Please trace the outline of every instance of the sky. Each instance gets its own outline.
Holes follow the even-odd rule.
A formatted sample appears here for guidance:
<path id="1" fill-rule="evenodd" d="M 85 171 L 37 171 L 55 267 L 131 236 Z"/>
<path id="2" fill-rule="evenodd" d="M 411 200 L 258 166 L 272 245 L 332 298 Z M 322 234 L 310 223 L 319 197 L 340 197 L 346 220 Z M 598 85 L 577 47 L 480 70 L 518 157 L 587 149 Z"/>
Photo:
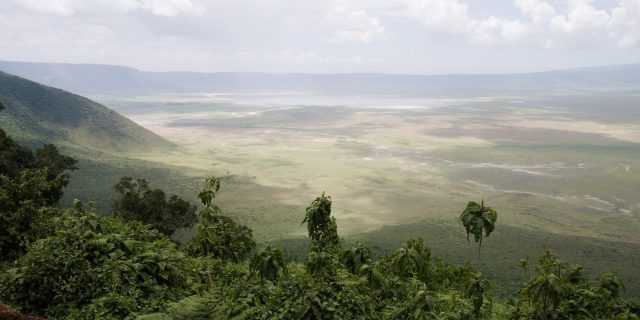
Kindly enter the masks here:
<path id="1" fill-rule="evenodd" d="M 482 73 L 509 73 L 640 62 L 640 0 L 341 0 L 30 0 L 0 0 L 0 60 L 108 64 L 129 66 L 148 71 L 174 71 L 178 70 L 208 72 L 231 71 L 333 73 L 374 72 L 414 74 Z"/>

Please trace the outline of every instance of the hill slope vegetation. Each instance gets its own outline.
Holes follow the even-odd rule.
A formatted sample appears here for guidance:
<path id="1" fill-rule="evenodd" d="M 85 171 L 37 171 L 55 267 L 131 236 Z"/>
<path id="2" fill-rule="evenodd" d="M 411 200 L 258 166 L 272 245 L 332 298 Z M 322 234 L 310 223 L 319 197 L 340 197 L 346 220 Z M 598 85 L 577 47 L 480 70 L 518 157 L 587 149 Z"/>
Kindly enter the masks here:
<path id="1" fill-rule="evenodd" d="M 15 139 L 29 145 L 36 145 L 45 143 L 55 143 L 61 146 L 87 151 L 113 152 L 148 151 L 165 148 L 174 148 L 173 144 L 102 105 L 83 97 L 58 89 L 39 84 L 32 81 L 5 73 L 0 71 L 0 100 L 5 104 L 5 110 L 0 115 L 0 124 L 7 129 Z"/>

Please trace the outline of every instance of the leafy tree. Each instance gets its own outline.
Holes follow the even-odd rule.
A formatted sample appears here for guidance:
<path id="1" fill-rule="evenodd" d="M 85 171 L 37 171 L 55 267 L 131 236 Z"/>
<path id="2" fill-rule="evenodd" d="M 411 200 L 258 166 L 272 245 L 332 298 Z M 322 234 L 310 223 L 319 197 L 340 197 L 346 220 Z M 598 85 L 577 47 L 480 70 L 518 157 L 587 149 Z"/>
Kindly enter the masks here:
<path id="1" fill-rule="evenodd" d="M 20 145 L 7 135 L 5 131 L 0 128 L 0 174 L 15 180 L 19 179 L 22 171 L 28 169 L 34 170 L 47 168 L 46 175 L 46 180 L 48 184 L 48 189 L 42 195 L 47 201 L 49 205 L 57 203 L 63 194 L 63 189 L 68 186 L 70 177 L 70 172 L 78 169 L 76 165 L 79 161 L 69 156 L 60 154 L 57 148 L 51 144 L 46 144 L 37 149 L 34 154 L 30 149 Z"/>
<path id="2" fill-rule="evenodd" d="M 323 193 L 320 197 L 316 198 L 306 210 L 306 215 L 302 222 L 303 225 L 306 222 L 309 236 L 312 242 L 312 247 L 316 247 L 321 250 L 330 247 L 335 247 L 339 245 L 339 239 L 337 231 L 337 227 L 335 218 L 331 216 L 331 197 L 327 196 Z"/>
<path id="3" fill-rule="evenodd" d="M 340 257 L 342 262 L 349 271 L 353 274 L 357 274 L 360 267 L 366 264 L 370 264 L 372 256 L 371 249 L 367 246 L 360 242 L 356 242 L 353 246 L 348 249 L 342 251 Z"/>
<path id="4" fill-rule="evenodd" d="M 543 273 L 530 280 L 522 290 L 522 293 L 527 296 L 529 300 L 533 302 L 536 307 L 536 311 L 537 317 L 548 320 L 550 308 L 556 308 L 560 303 L 563 292 L 562 284 L 560 278 L 553 273 Z"/>
<path id="5" fill-rule="evenodd" d="M 50 226 L 55 227 L 55 232 L 50 236 L 36 241 L 29 245 L 27 253 L 15 262 L 10 269 L 0 275 L 0 300 L 19 306 L 23 311 L 55 318 L 84 319 L 123 319 L 140 312 L 148 313 L 159 310 L 165 302 L 182 298 L 194 292 L 194 285 L 202 281 L 200 275 L 192 271 L 196 268 L 195 262 L 180 252 L 174 243 L 149 227 L 138 224 L 126 224 L 112 217 L 101 217 L 92 212 L 68 211 L 52 220 Z"/>
<path id="6" fill-rule="evenodd" d="M 307 258 L 306 265 L 308 273 L 315 279 L 324 280 L 330 280 L 334 279 L 336 274 L 337 268 L 336 258 L 334 254 L 323 250 L 316 249 L 308 253 Z"/>
<path id="7" fill-rule="evenodd" d="M 617 277 L 614 273 L 609 272 L 603 274 L 599 276 L 598 281 L 600 287 L 610 294 L 611 297 L 616 298 L 620 296 L 620 291 L 624 289 L 623 281 Z"/>
<path id="8" fill-rule="evenodd" d="M 391 319 L 402 319 L 429 320 L 437 318 L 436 307 L 436 303 L 426 290 L 427 289 L 418 290 L 418 291 L 400 307 L 395 310 L 397 310 L 391 317 Z"/>
<path id="9" fill-rule="evenodd" d="M 120 181 L 113 187 L 117 194 L 112 206 L 112 211 L 115 216 L 120 217 L 127 221 L 137 221 L 151 225 L 166 235 L 170 236 L 179 228 L 184 228 L 193 226 L 197 218 L 196 213 L 196 207 L 176 195 L 172 195 L 167 201 L 165 191 L 158 189 L 150 189 L 147 181 L 143 179 L 134 179 L 130 177 L 122 177 Z"/>
<path id="10" fill-rule="evenodd" d="M 62 197 L 63 193 L 63 189 L 67 187 L 70 181 L 70 172 L 78 169 L 77 165 L 78 160 L 68 156 L 60 154 L 56 146 L 50 144 L 46 144 L 36 150 L 33 166 L 36 168 L 47 168 L 47 173 L 46 180 L 50 183 L 50 188 L 43 195 L 46 199 L 48 204 L 53 204 L 58 202 Z"/>
<path id="11" fill-rule="evenodd" d="M 0 175 L 3 175 L 13 179 L 19 178 L 21 170 L 31 167 L 34 160 L 33 152 L 27 148 L 20 145 L 7 135 L 5 131 L 0 128 Z"/>
<path id="12" fill-rule="evenodd" d="M 467 235 L 467 239 L 469 242 L 469 236 L 473 234 L 475 242 L 478 242 L 477 263 L 477 267 L 480 268 L 480 257 L 482 242 L 484 236 L 488 237 L 494 231 L 497 218 L 497 212 L 492 208 L 484 205 L 484 201 L 482 201 L 480 205 L 475 202 L 469 202 L 467 206 L 460 216 L 460 220 L 465 228 Z"/>
<path id="13" fill-rule="evenodd" d="M 485 301 L 487 301 L 488 293 L 491 287 L 491 282 L 484 278 L 481 273 L 475 273 L 473 277 L 468 281 L 468 285 L 466 295 L 471 299 L 473 306 L 473 314 L 475 319 L 481 319 L 482 315 L 483 307 L 485 305 Z"/>
<path id="14" fill-rule="evenodd" d="M 206 180 L 205 187 L 198 195 L 204 207 L 200 212 L 200 222 L 197 226 L 197 232 L 196 237 L 192 245 L 192 252 L 209 256 L 216 258 L 237 262 L 247 256 L 255 247 L 255 242 L 253 239 L 252 230 L 246 226 L 237 224 L 229 217 L 221 215 L 221 209 L 213 202 L 220 188 L 220 178 L 212 177 Z"/>
<path id="15" fill-rule="evenodd" d="M 24 253 L 29 243 L 36 239 L 32 231 L 34 222 L 44 213 L 43 208 L 47 205 L 47 201 L 44 195 L 51 189 L 50 183 L 46 179 L 47 174 L 46 169 L 34 170 L 28 169 L 22 171 L 20 176 L 16 181 L 4 175 L 0 175 L 0 260 L 11 260 L 16 258 Z"/>
<path id="16" fill-rule="evenodd" d="M 431 252 L 429 248 L 424 246 L 422 238 L 415 238 L 407 241 L 404 247 L 397 249 L 392 258 L 395 273 L 402 277 L 415 277 L 426 282 L 429 277 L 429 271 Z"/>
<path id="17" fill-rule="evenodd" d="M 270 281 L 276 281 L 280 274 L 287 271 L 286 263 L 284 261 L 284 255 L 282 250 L 277 248 L 273 248 L 268 244 L 266 247 L 255 253 L 250 265 L 251 270 L 258 274 L 261 281 L 267 280 Z"/>

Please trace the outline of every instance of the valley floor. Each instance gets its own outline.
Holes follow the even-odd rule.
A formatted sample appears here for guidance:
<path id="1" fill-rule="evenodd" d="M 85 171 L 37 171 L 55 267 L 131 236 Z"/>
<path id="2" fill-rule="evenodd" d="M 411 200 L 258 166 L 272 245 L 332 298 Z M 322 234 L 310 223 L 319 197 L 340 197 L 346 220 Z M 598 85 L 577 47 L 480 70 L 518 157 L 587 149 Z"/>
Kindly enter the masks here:
<path id="1" fill-rule="evenodd" d="M 516 285 L 520 280 L 515 267 L 518 258 L 532 256 L 545 249 L 558 250 L 567 260 L 589 266 L 595 271 L 615 270 L 627 280 L 629 292 L 639 296 L 640 279 L 627 266 L 640 264 L 640 146 L 640 113 L 637 109 L 638 93 L 564 93 L 545 95 L 478 97 L 331 97 L 306 94 L 269 94 L 262 95 L 202 94 L 143 97 L 96 97 L 100 102 L 181 146 L 182 150 L 166 154 L 139 154 L 115 160 L 108 158 L 87 159 L 85 171 L 109 169 L 108 179 L 133 174 L 193 200 L 206 175 L 224 176 L 220 205 L 227 214 L 251 227 L 260 242 L 299 239 L 307 233 L 300 223 L 308 202 L 325 191 L 332 196 L 340 234 L 350 239 L 361 239 L 384 251 L 413 236 L 424 237 L 437 256 L 464 264 L 472 249 L 465 243 L 463 227 L 457 225 L 458 214 L 468 200 L 484 200 L 499 211 L 498 230 L 487 242 L 486 270 Z M 89 175 L 78 173 L 77 186 L 90 184 Z M 71 187 L 67 199 L 85 192 Z M 190 232 L 184 231 L 180 237 L 188 239 Z"/>

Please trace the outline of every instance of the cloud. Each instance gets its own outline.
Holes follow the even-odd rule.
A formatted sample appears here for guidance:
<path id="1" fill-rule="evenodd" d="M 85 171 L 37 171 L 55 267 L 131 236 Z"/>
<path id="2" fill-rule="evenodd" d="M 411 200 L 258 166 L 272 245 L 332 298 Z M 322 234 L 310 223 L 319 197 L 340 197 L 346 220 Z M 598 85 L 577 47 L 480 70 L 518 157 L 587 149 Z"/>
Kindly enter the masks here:
<path id="1" fill-rule="evenodd" d="M 473 43 L 488 44 L 518 42 L 524 40 L 528 36 L 530 28 L 524 23 L 516 20 L 512 20 L 491 16 L 484 19 L 475 19 L 470 17 L 469 10 L 467 5 L 456 0 L 409 0 L 407 12 L 408 16 L 412 18 L 417 19 L 426 27 L 429 32 L 442 35 L 461 35 L 466 37 Z"/>
<path id="2" fill-rule="evenodd" d="M 499 2 L 459 0 L 119 0 L 0 0 L 0 59 L 16 60 L 122 64 L 150 70 L 313 72 L 364 72 L 443 73 L 531 71 L 554 68 L 638 62 L 640 46 L 640 0 L 509 0 Z"/>
<path id="3" fill-rule="evenodd" d="M 376 17 L 371 16 L 365 9 L 351 9 L 343 2 L 334 1 L 329 3 L 328 7 L 323 16 L 321 22 L 325 27 L 332 30 L 332 33 L 327 40 L 334 43 L 349 42 L 359 42 L 366 43 L 388 39 L 389 35 Z"/>
<path id="4" fill-rule="evenodd" d="M 621 0 L 610 10 L 596 8 L 590 0 L 568 0 L 564 11 L 560 11 L 548 2 L 543 0 L 515 0 L 513 4 L 524 14 L 527 19 L 521 20 L 490 16 L 482 19 L 470 16 L 468 6 L 458 0 L 407 0 L 407 17 L 420 21 L 431 33 L 466 37 L 471 43 L 487 44 L 524 43 L 548 49 L 567 48 L 579 49 L 602 46 L 612 39 L 618 47 L 627 48 L 640 46 L 640 0 Z"/>
<path id="5" fill-rule="evenodd" d="M 29 10 L 45 13 L 51 13 L 66 16 L 82 13 L 88 13 L 98 15 L 119 14 L 123 14 L 139 10 L 149 12 L 156 15 L 170 17 L 185 14 L 200 15 L 204 13 L 205 9 L 204 5 L 194 3 L 192 0 L 90 0 L 48 0 L 44 1 L 38 0 L 15 0 L 16 3 Z"/>
<path id="6" fill-rule="evenodd" d="M 522 22 L 514 20 L 508 20 L 490 16 L 489 18 L 482 20 L 474 20 L 469 22 L 471 32 L 470 37 L 472 42 L 477 43 L 485 44 L 518 42 L 526 39 L 531 31 L 530 26 Z"/>
<path id="7" fill-rule="evenodd" d="M 459 2 L 458 0 L 409 0 L 408 3 L 407 13 L 410 17 L 418 19 L 426 26 L 428 30 L 435 32 L 443 32 L 455 34 L 464 34 L 468 32 L 471 26 L 471 21 L 468 12 L 468 6 Z"/>
<path id="8" fill-rule="evenodd" d="M 531 18 L 534 23 L 544 23 L 549 21 L 557 15 L 555 9 L 548 3 L 544 1 L 538 0 L 515 0 L 514 5 Z"/>

